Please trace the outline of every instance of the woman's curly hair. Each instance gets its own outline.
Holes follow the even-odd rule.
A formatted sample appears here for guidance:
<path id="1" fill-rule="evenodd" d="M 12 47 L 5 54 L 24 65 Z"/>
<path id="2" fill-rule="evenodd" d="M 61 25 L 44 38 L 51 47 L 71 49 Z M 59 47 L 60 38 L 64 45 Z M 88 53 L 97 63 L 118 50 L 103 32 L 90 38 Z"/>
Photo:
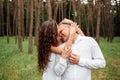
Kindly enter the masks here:
<path id="1" fill-rule="evenodd" d="M 39 32 L 38 45 L 38 49 L 37 47 L 38 51 L 38 67 L 40 71 L 43 71 L 47 66 L 49 61 L 49 57 L 51 52 L 50 48 L 52 44 L 52 46 L 57 46 L 58 45 L 57 42 L 58 44 L 57 39 L 57 34 L 58 36 L 57 27 L 57 23 L 53 20 L 48 20 L 44 22 L 43 22 L 41 27 L 40 28 Z"/>

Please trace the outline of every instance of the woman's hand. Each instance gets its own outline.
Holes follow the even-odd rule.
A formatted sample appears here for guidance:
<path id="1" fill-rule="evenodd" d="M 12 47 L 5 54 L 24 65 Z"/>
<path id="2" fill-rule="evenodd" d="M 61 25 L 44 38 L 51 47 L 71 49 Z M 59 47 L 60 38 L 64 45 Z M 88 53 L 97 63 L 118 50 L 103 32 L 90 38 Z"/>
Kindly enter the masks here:
<path id="1" fill-rule="evenodd" d="M 61 56 L 63 57 L 61 58 L 67 59 L 70 55 L 72 52 L 71 48 L 70 47 L 68 48 L 66 47 L 62 52 Z"/>
<path id="2" fill-rule="evenodd" d="M 58 24 L 67 24 L 72 25 L 70 24 L 74 22 L 73 21 L 65 18 Z"/>

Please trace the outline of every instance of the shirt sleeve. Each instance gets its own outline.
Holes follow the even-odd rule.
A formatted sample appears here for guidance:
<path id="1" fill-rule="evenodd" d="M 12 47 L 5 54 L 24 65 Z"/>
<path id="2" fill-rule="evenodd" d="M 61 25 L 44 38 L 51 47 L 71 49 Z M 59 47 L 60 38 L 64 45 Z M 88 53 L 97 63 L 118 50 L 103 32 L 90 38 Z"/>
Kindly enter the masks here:
<path id="1" fill-rule="evenodd" d="M 100 48 L 96 41 L 92 38 L 91 39 L 91 51 L 92 59 L 91 60 L 89 59 L 84 58 L 80 58 L 78 65 L 80 65 L 80 66 L 92 69 L 103 68 L 106 66 L 106 62 L 104 58 Z"/>
<path id="2" fill-rule="evenodd" d="M 64 72 L 67 67 L 67 60 L 62 58 L 63 57 L 60 57 L 59 61 L 57 61 L 54 67 L 54 70 L 57 76 L 61 76 Z"/>

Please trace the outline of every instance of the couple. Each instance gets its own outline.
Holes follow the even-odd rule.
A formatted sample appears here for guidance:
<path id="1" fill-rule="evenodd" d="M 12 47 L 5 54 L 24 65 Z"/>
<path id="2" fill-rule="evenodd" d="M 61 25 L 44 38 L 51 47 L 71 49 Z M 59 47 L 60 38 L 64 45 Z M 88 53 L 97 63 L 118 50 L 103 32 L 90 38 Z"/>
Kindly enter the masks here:
<path id="1" fill-rule="evenodd" d="M 67 19 L 63 19 L 59 25 L 53 20 L 50 20 L 43 22 L 42 26 L 41 26 L 39 34 L 38 47 L 38 63 L 39 69 L 43 71 L 43 73 L 42 80 L 91 80 L 91 69 L 94 69 L 101 68 L 105 67 L 106 63 L 102 53 L 98 45 L 94 39 L 90 37 L 84 36 L 84 34 L 82 32 L 73 21 Z"/>

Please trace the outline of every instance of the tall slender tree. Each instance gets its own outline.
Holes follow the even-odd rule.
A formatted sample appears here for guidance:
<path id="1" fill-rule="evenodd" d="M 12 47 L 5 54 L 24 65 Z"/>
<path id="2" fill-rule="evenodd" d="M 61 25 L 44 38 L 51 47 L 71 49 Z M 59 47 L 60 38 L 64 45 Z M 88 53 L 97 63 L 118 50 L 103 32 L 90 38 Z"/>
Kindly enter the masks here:
<path id="1" fill-rule="evenodd" d="M 9 38 L 10 32 L 9 28 L 10 30 L 10 22 L 9 9 L 9 0 L 6 0 L 7 13 L 7 43 L 9 43 Z"/>
<path id="2" fill-rule="evenodd" d="M 23 38 L 22 38 L 24 42 L 24 37 L 25 36 L 24 29 L 24 0 L 21 0 L 21 18 L 20 16 L 21 20 L 21 26 L 22 30 L 21 28 L 22 34 L 22 36 Z"/>
<path id="3" fill-rule="evenodd" d="M 40 8 L 41 0 L 36 0 L 35 4 L 36 2 L 36 8 L 35 6 L 36 11 L 35 18 L 35 44 L 37 47 L 38 43 L 38 34 L 39 30 L 38 32 L 40 25 Z"/>
<path id="4" fill-rule="evenodd" d="M 16 0 L 17 2 L 17 21 L 18 33 L 18 45 L 20 53 L 22 50 L 22 41 L 21 28 L 21 17 L 20 19 L 21 15 L 21 0 Z"/>
<path id="5" fill-rule="evenodd" d="M 101 14 L 101 5 L 99 1 L 97 4 L 98 13 L 97 14 L 97 21 L 96 34 L 96 40 L 99 44 L 100 34 L 100 26 Z"/>
<path id="6" fill-rule="evenodd" d="M 13 0 L 14 5 L 12 6 L 14 6 L 13 11 L 14 11 L 13 14 L 13 32 L 15 36 L 15 45 L 17 42 L 17 30 L 18 32 L 17 23 L 17 17 L 18 19 L 17 15 L 18 17 L 17 9 L 16 4 L 17 6 L 17 1 L 15 0 Z"/>
<path id="7" fill-rule="evenodd" d="M 3 4 L 2 0 L 0 2 L 0 35 L 4 36 L 4 22 L 3 9 Z"/>
<path id="8" fill-rule="evenodd" d="M 29 40 L 28 49 L 28 53 L 31 54 L 33 50 L 32 49 L 33 44 L 32 39 L 33 27 L 33 0 L 31 0 L 30 3 L 30 22 L 29 35 Z"/>
<path id="9" fill-rule="evenodd" d="M 73 16 L 75 22 L 76 20 L 77 14 L 76 5 L 76 1 L 75 0 L 71 0 L 73 11 Z"/>
<path id="10" fill-rule="evenodd" d="M 56 20 L 57 19 L 58 7 L 58 2 L 56 2 L 54 6 L 55 7 L 54 12 L 54 14 L 53 19 Z"/>
<path id="11" fill-rule="evenodd" d="M 46 0 L 47 6 L 47 11 L 48 19 L 52 19 L 52 13 L 51 4 L 51 0 Z"/>
<path id="12" fill-rule="evenodd" d="M 30 11 L 30 0 L 26 0 L 26 39 L 29 34 L 29 28 L 30 24 L 29 26 L 30 20 L 30 13 L 29 15 Z"/>

